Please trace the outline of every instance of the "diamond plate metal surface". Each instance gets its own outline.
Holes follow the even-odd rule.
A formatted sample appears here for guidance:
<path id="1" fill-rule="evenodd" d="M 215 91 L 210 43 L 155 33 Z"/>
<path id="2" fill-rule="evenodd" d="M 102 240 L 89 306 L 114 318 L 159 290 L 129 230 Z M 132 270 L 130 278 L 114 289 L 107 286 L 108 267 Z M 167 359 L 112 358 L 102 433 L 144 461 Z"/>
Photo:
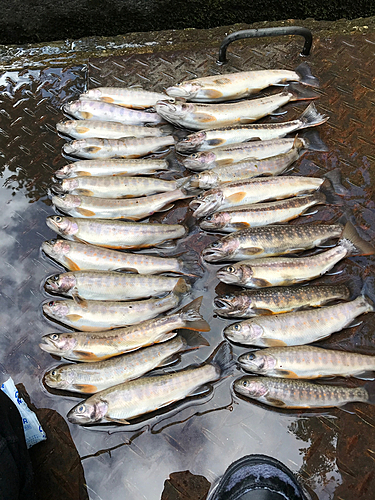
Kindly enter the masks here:
<path id="1" fill-rule="evenodd" d="M 45 294 L 39 285 L 47 275 L 56 272 L 56 266 L 39 253 L 40 242 L 55 237 L 45 225 L 45 217 L 53 213 L 46 193 L 52 172 L 66 163 L 59 152 L 64 141 L 55 134 L 55 123 L 62 118 L 60 107 L 67 100 L 74 98 L 86 87 L 141 84 L 146 88 L 160 91 L 175 82 L 200 76 L 242 70 L 278 67 L 292 69 L 300 63 L 301 40 L 285 38 L 279 40 L 234 42 L 228 50 L 229 64 L 220 67 L 216 65 L 217 50 L 203 48 L 91 59 L 86 66 L 23 71 L 8 73 L 0 77 L 0 156 L 3 160 L 1 171 L 3 180 L 1 221 L 3 236 L 0 246 L 1 266 L 1 322 L 0 331 L 1 361 L 15 380 L 24 384 L 35 405 L 55 409 L 64 416 L 79 398 L 48 393 L 41 383 L 44 371 L 58 363 L 38 348 L 38 340 L 42 334 L 64 328 L 52 324 L 42 317 L 40 306 Z M 92 500 L 142 499 L 158 500 L 169 473 L 186 470 L 215 482 L 231 462 L 248 453 L 265 453 L 276 457 L 288 465 L 320 499 L 372 499 L 375 485 L 374 459 L 375 455 L 375 409 L 369 405 L 352 405 L 350 412 L 337 409 L 321 412 L 297 412 L 277 411 L 233 397 L 230 390 L 232 379 L 228 378 L 219 384 L 209 397 L 188 402 L 126 428 L 99 426 L 89 429 L 68 424 L 82 461 L 89 495 Z M 319 175 L 340 166 L 348 193 L 341 206 L 323 206 L 316 215 L 304 218 L 303 223 L 318 220 L 335 221 L 347 207 L 352 210 L 358 224 L 372 241 L 375 235 L 374 198 L 374 118 L 375 86 L 372 68 L 375 43 L 375 34 L 327 34 L 315 37 L 312 53 L 308 60 L 313 72 L 321 79 L 319 110 L 331 116 L 329 122 L 319 129 L 330 150 L 326 153 L 307 153 L 294 170 L 298 173 Z M 183 364 L 201 362 L 222 339 L 222 329 L 228 322 L 212 315 L 212 300 L 217 290 L 224 291 L 210 267 L 194 285 L 193 296 L 204 295 L 202 313 L 212 326 L 207 338 L 212 346 L 184 356 Z M 375 354 L 374 315 L 367 315 L 361 325 L 336 334 L 319 345 Z M 374 258 L 356 257 L 339 264 L 346 279 L 358 288 L 360 281 L 374 274 Z M 201 249 L 213 238 L 194 228 L 178 249 Z M 280 121 L 297 117 L 305 107 L 301 102 L 286 106 L 288 115 L 268 119 Z M 160 216 L 161 220 L 184 219 L 187 205 L 181 202 L 172 213 Z M 343 276 L 331 276 L 322 281 L 341 281 Z M 243 349 L 235 348 L 237 355 Z"/>

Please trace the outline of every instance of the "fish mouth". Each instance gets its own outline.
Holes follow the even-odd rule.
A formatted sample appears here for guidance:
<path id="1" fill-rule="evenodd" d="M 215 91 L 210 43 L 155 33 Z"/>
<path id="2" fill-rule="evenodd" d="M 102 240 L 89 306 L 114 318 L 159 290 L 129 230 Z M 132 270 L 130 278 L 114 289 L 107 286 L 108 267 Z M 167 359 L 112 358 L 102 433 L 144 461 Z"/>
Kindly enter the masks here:
<path id="1" fill-rule="evenodd" d="M 80 149 L 73 144 L 74 140 L 72 143 L 65 143 L 62 148 L 64 153 L 69 154 L 73 154 L 80 150 Z"/>
<path id="2" fill-rule="evenodd" d="M 68 412 L 67 417 L 70 423 L 81 425 L 88 424 L 94 422 L 87 416 L 78 414 L 75 412 L 75 408 L 74 408 Z"/>
<path id="3" fill-rule="evenodd" d="M 166 93 L 170 96 L 174 98 L 186 98 L 190 97 L 190 95 L 192 94 L 182 87 L 179 87 L 173 86 L 166 89 Z"/>
<path id="4" fill-rule="evenodd" d="M 47 337 L 48 338 L 42 338 L 42 341 L 44 341 L 44 343 L 39 343 L 39 347 L 44 351 L 51 354 L 60 355 L 61 357 L 61 350 L 56 347 L 52 340 Z"/>
<path id="5" fill-rule="evenodd" d="M 219 311 L 232 312 L 233 308 L 232 303 L 231 305 L 230 299 L 226 299 L 222 297 L 216 297 L 214 300 L 214 304 L 215 306 Z"/>
<path id="6" fill-rule="evenodd" d="M 217 200 L 207 201 L 208 200 L 203 201 L 195 199 L 190 202 L 189 207 L 194 211 L 193 214 L 194 217 L 199 218 L 209 215 L 215 211 L 217 209 L 218 205 Z"/>
<path id="7" fill-rule="evenodd" d="M 63 188 L 61 184 L 57 183 L 51 185 L 51 188 L 55 193 L 60 194 L 64 194 L 66 192 Z"/>
<path id="8" fill-rule="evenodd" d="M 217 249 L 209 248 L 204 248 L 202 252 L 202 256 L 206 261 L 210 262 L 214 261 L 223 260 L 227 257 L 224 253 Z"/>
<path id="9" fill-rule="evenodd" d="M 217 270 L 217 278 L 221 281 L 228 284 L 236 284 L 239 282 L 237 276 L 236 276 L 225 271 L 223 271 L 219 270 L 218 272 Z"/>

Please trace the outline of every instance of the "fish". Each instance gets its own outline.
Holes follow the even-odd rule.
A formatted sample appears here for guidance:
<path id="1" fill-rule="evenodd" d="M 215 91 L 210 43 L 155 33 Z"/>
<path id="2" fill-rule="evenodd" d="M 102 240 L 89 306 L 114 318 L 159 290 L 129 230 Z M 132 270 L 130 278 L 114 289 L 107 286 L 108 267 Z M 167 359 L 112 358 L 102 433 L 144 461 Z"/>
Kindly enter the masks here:
<path id="1" fill-rule="evenodd" d="M 177 126 L 193 130 L 209 129 L 228 126 L 238 124 L 250 123 L 259 119 L 272 113 L 289 102 L 300 100 L 308 100 L 317 98 L 319 96 L 315 92 L 300 87 L 296 84 L 286 88 L 283 92 L 269 96 L 254 99 L 242 100 L 238 102 L 218 104 L 206 104 L 182 102 L 169 103 L 165 101 L 159 101 L 154 107 L 157 113 L 168 122 Z"/>
<path id="2" fill-rule="evenodd" d="M 97 331 L 108 330 L 138 323 L 140 319 L 144 320 L 151 319 L 164 312 L 178 306 L 183 296 L 188 290 L 186 286 L 186 282 L 181 278 L 177 283 L 172 292 L 161 298 L 155 298 L 137 301 L 110 301 L 88 300 L 82 305 L 78 304 L 73 300 L 62 300 L 45 302 L 42 307 L 44 314 L 49 317 L 69 327 L 83 331 Z"/>
<path id="3" fill-rule="evenodd" d="M 92 269 L 92 270 L 113 271 L 118 270 L 142 274 L 156 274 L 169 272 L 191 276 L 199 276 L 202 270 L 196 261 L 197 260 L 194 252 L 187 252 L 179 257 L 162 257 L 140 253 L 122 252 L 92 245 L 63 239 L 56 239 L 43 242 L 41 248 L 47 255 L 69 270 L 76 271 Z"/>
<path id="4" fill-rule="evenodd" d="M 326 273 L 338 262 L 344 258 L 353 255 L 371 255 L 375 254 L 375 248 L 363 239 L 358 237 L 357 233 L 353 233 L 340 240 L 336 246 L 320 253 L 305 257 L 272 257 L 240 261 L 220 269 L 217 273 L 217 277 L 225 283 L 232 284 L 237 284 L 249 288 L 259 288 L 275 286 L 287 286 L 312 280 Z"/>
<path id="5" fill-rule="evenodd" d="M 145 111 L 134 110 L 114 104 L 81 98 L 64 104 L 62 108 L 64 113 L 79 120 L 110 121 L 128 125 L 138 125 L 142 126 L 147 124 L 152 125 L 157 125 L 165 123 L 164 119 L 156 113 Z"/>
<path id="6" fill-rule="evenodd" d="M 245 376 L 234 381 L 234 390 L 241 395 L 278 408 L 291 408 L 291 409 L 339 407 L 351 402 L 357 402 L 370 403 L 370 397 L 366 388 L 362 387 L 349 388 L 336 385 L 320 384 L 299 380 L 293 380 L 280 378 L 264 377 Z"/>
<path id="7" fill-rule="evenodd" d="M 193 217 L 200 218 L 209 215 L 217 211 L 222 211 L 228 208 L 234 208 L 269 200 L 288 198 L 292 196 L 309 193 L 318 190 L 326 180 L 321 178 L 297 176 L 285 176 L 283 177 L 264 177 L 226 183 L 202 193 L 192 200 L 189 205 L 193 212 Z"/>
<path id="8" fill-rule="evenodd" d="M 106 176 L 94 177 L 88 176 L 76 177 L 62 180 L 60 184 L 56 184 L 52 186 L 53 191 L 59 194 L 67 193 L 75 195 L 80 195 L 104 198 L 120 198 L 145 196 L 165 192 L 170 192 L 175 190 L 184 185 L 189 183 L 189 179 L 184 177 L 176 180 L 167 180 L 150 177 L 136 177 L 116 175 L 118 176 Z"/>
<path id="9" fill-rule="evenodd" d="M 287 222 L 305 213 L 311 207 L 318 204 L 324 204 L 326 201 L 326 195 L 320 192 L 316 192 L 312 194 L 304 196 L 298 196 L 273 202 L 249 204 L 238 208 L 231 208 L 213 213 L 200 221 L 200 227 L 205 230 L 231 233 L 253 227 L 261 227 L 274 224 Z"/>
<path id="10" fill-rule="evenodd" d="M 104 102 L 134 109 L 143 109 L 152 107 L 158 100 L 166 100 L 171 103 L 176 102 L 174 98 L 170 97 L 165 94 L 146 90 L 138 86 L 133 87 L 99 87 L 87 90 L 87 91 L 81 94 L 81 98 Z"/>
<path id="11" fill-rule="evenodd" d="M 313 285 L 309 286 L 285 287 L 270 288 L 258 290 L 245 290 L 228 293 L 214 298 L 215 313 L 225 317 L 234 317 L 249 318 L 260 315 L 264 315 L 294 311 L 304 308 L 317 307 L 327 304 L 329 302 L 337 300 L 349 300 L 350 296 L 350 290 L 344 285 Z"/>
<path id="12" fill-rule="evenodd" d="M 215 148 L 209 151 L 203 151 L 192 154 L 183 158 L 182 161 L 184 167 L 194 171 L 203 171 L 210 170 L 216 167 L 232 165 L 234 172 L 237 168 L 236 164 L 245 162 L 249 164 L 247 166 L 252 173 L 257 171 L 258 160 L 267 159 L 275 156 L 274 163 L 269 162 L 264 162 L 259 165 L 260 174 L 267 174 L 270 170 L 280 169 L 280 155 L 287 153 L 292 149 L 297 149 L 297 151 L 307 150 L 318 151 L 327 151 L 327 147 L 324 142 L 320 139 L 318 132 L 314 130 L 305 132 L 303 136 L 299 136 L 269 140 L 256 140 L 248 142 L 241 142 Z M 281 157 L 281 161 L 285 164 L 285 157 Z M 295 160 L 299 159 L 294 152 Z"/>
<path id="13" fill-rule="evenodd" d="M 168 125 L 157 127 L 148 127 L 136 125 L 126 125 L 118 122 L 110 121 L 88 120 L 67 120 L 56 123 L 56 130 L 62 135 L 71 137 L 75 139 L 100 138 L 105 139 L 119 139 L 127 137 L 159 137 L 169 135 L 173 132 L 173 127 Z"/>
<path id="14" fill-rule="evenodd" d="M 168 162 L 163 159 L 132 159 L 128 160 L 116 159 L 111 159 L 109 160 L 82 160 L 64 166 L 56 171 L 54 174 L 57 179 L 62 179 L 86 176 L 114 176 L 118 175 L 125 176 L 129 176 L 151 174 L 160 171 L 164 171 L 169 169 Z"/>
<path id="15" fill-rule="evenodd" d="M 156 368 L 179 360 L 178 353 L 189 349 L 201 347 L 199 338 L 205 340 L 198 334 L 190 332 L 184 337 L 179 335 L 166 342 L 160 343 L 106 360 L 88 363 L 68 364 L 53 368 L 45 373 L 44 380 L 45 384 L 50 388 L 85 394 L 93 394 L 129 380 L 133 380 Z"/>
<path id="16" fill-rule="evenodd" d="M 252 345 L 262 347 L 291 346 L 308 344 L 328 337 L 332 334 L 339 331 L 353 323 L 354 319 L 360 315 L 374 311 L 374 304 L 371 299 L 364 295 L 360 295 L 354 300 L 347 302 L 326 306 L 316 309 L 298 311 L 279 314 L 258 316 L 231 325 L 225 328 L 224 333 L 225 337 L 232 341 L 245 345 Z"/>
<path id="17" fill-rule="evenodd" d="M 182 225 L 178 224 L 167 224 L 128 222 L 116 220 L 94 219 L 88 219 L 57 216 L 49 216 L 46 220 L 47 226 L 54 231 L 65 238 L 72 241 L 85 242 L 103 247 L 117 249 L 130 249 L 151 247 L 159 245 L 171 240 L 185 236 L 186 232 L 186 228 Z"/>
<path id="18" fill-rule="evenodd" d="M 279 347 L 267 348 L 260 351 L 248 352 L 239 356 L 238 362 L 244 370 L 271 377 L 278 377 L 296 379 L 309 379 L 338 376 L 345 377 L 362 377 L 375 371 L 375 356 L 365 355 L 352 352 L 333 350 L 310 346 L 294 346 L 292 347 Z"/>
<path id="19" fill-rule="evenodd" d="M 84 299 L 93 300 L 123 301 L 153 297 L 158 296 L 171 291 L 181 279 L 185 282 L 185 286 L 187 291 L 191 288 L 184 278 L 143 274 L 125 273 L 114 271 L 88 270 L 83 270 L 53 275 L 46 280 L 44 287 L 49 293 L 65 295 L 71 297 L 80 304 L 87 303 Z"/>
<path id="20" fill-rule="evenodd" d="M 142 321 L 134 325 L 112 330 L 92 332 L 65 332 L 51 333 L 43 336 L 39 345 L 43 351 L 72 361 L 91 362 L 107 359 L 154 344 L 164 342 L 176 336 L 175 330 L 182 328 L 197 331 L 210 332 L 210 327 L 199 312 L 203 297 L 198 297 L 176 312 L 152 319 Z"/>
<path id="21" fill-rule="evenodd" d="M 286 135 L 306 128 L 320 125 L 326 122 L 330 118 L 325 115 L 319 114 L 313 101 L 305 110 L 298 119 L 292 121 L 276 123 L 270 123 L 234 126 L 225 127 L 217 129 L 209 129 L 200 131 L 190 134 L 185 138 L 176 143 L 176 151 L 183 153 L 201 151 L 207 151 L 217 147 L 221 147 L 236 143 L 244 142 L 252 140 L 270 140 L 282 138 Z"/>
<path id="22" fill-rule="evenodd" d="M 130 137 L 123 139 L 106 139 L 94 138 L 77 140 L 63 144 L 63 153 L 67 155 L 87 159 L 106 159 L 117 158 L 134 159 L 145 156 L 152 153 L 167 151 L 174 143 L 174 138 L 171 136 L 163 136 L 161 137 Z"/>
<path id="23" fill-rule="evenodd" d="M 147 376 L 123 383 L 95 394 L 77 405 L 69 411 L 67 418 L 72 423 L 83 425 L 88 424 L 109 422 L 123 424 L 129 424 L 129 420 L 167 406 L 191 396 L 208 392 L 206 385 L 222 379 L 232 367 L 232 353 L 229 343 L 223 342 L 217 349 L 201 366 L 191 365 L 184 369 L 160 375 Z"/>
<path id="24" fill-rule="evenodd" d="M 234 99 L 240 99 L 251 95 L 270 86 L 283 84 L 289 82 L 299 82 L 309 86 L 318 87 L 319 83 L 318 79 L 312 75 L 309 66 L 305 63 L 301 63 L 295 71 L 275 69 L 277 70 L 259 70 L 243 72 L 227 73 L 219 75 L 208 76 L 184 81 L 166 89 L 166 93 L 170 96 L 176 98 L 182 98 L 194 102 L 221 102 Z"/>
<path id="25" fill-rule="evenodd" d="M 135 221 L 142 219 L 149 216 L 158 211 L 166 211 L 173 207 L 171 203 L 175 201 L 193 197 L 195 193 L 187 191 L 185 188 L 178 188 L 173 191 L 161 193 L 153 195 L 131 198 L 120 199 L 114 198 L 102 198 L 89 196 L 65 194 L 60 196 L 52 196 L 51 199 L 53 204 L 61 211 L 73 217 L 108 219 L 123 219 Z"/>
<path id="26" fill-rule="evenodd" d="M 320 224 L 320 223 L 292 225 L 272 225 L 261 227 L 250 228 L 227 235 L 212 243 L 202 250 L 201 256 L 208 262 L 217 262 L 226 260 L 231 261 L 237 261 L 247 259 L 254 259 L 299 252 L 320 246 L 329 240 L 346 238 L 348 236 L 352 238 L 359 238 L 355 228 L 349 220 L 345 226 L 342 224 Z"/>

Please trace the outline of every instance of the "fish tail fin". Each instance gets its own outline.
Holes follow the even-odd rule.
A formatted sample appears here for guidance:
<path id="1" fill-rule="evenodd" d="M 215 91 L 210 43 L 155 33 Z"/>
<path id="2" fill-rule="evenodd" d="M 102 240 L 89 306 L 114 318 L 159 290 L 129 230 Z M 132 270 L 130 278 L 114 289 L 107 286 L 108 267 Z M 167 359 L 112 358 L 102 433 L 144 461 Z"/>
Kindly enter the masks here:
<path id="1" fill-rule="evenodd" d="M 210 327 L 208 323 L 204 319 L 201 315 L 199 311 L 203 296 L 197 298 L 182 308 L 180 312 L 181 319 L 185 322 L 184 328 L 191 330 L 202 331 L 210 331 Z"/>
<path id="2" fill-rule="evenodd" d="M 198 260 L 196 252 L 192 251 L 188 251 L 183 254 L 183 258 L 178 258 L 179 266 L 179 273 L 189 276 L 198 277 L 202 276 L 203 272 L 202 267 L 198 264 Z"/>
<path id="3" fill-rule="evenodd" d="M 294 96 L 289 100 L 291 101 L 304 100 L 308 100 L 315 99 L 319 97 L 319 94 L 310 89 L 306 88 L 299 84 L 291 84 L 286 90 L 287 93 L 290 93 Z"/>
<path id="4" fill-rule="evenodd" d="M 334 193 L 340 196 L 344 196 L 348 194 L 348 190 L 343 186 L 341 180 L 342 180 L 340 167 L 335 169 L 328 172 L 323 176 L 326 180 L 326 182 L 322 184 L 322 188 L 323 187 L 329 188 L 334 191 Z"/>
<path id="5" fill-rule="evenodd" d="M 179 188 L 179 191 L 181 191 L 181 199 L 191 198 L 196 196 L 201 193 L 201 189 L 194 188 L 189 186 L 190 185 L 184 185 L 184 186 Z"/>
<path id="6" fill-rule="evenodd" d="M 319 113 L 313 101 L 305 110 L 301 115 L 299 119 L 302 123 L 299 128 L 301 129 L 305 128 L 319 125 L 324 123 L 330 118 L 327 116 Z"/>
<path id="7" fill-rule="evenodd" d="M 190 330 L 180 330 L 178 335 L 182 338 L 183 344 L 183 350 L 190 350 L 197 349 L 203 346 L 209 346 L 210 344 L 199 332 Z"/>
<path id="8" fill-rule="evenodd" d="M 363 401 L 366 402 L 369 404 L 375 405 L 375 386 L 373 381 L 369 382 L 367 382 L 363 387 L 363 388 L 367 393 L 367 400 Z"/>
<path id="9" fill-rule="evenodd" d="M 181 277 L 177 282 L 175 286 L 171 292 L 179 297 L 180 297 L 184 295 L 190 291 L 191 286 L 187 283 L 185 279 Z"/>
<path id="10" fill-rule="evenodd" d="M 226 340 L 220 343 L 207 360 L 206 363 L 212 365 L 216 367 L 218 372 L 218 378 L 223 378 L 230 373 L 235 364 L 233 358 L 233 354 L 231 345 Z"/>
<path id="11" fill-rule="evenodd" d="M 319 132 L 316 130 L 306 130 L 308 131 L 304 131 L 301 135 L 302 141 L 303 139 L 305 149 L 307 149 L 311 151 L 320 151 L 327 152 L 328 148 L 326 144 L 324 143 L 320 137 Z"/>
<path id="12" fill-rule="evenodd" d="M 176 180 L 176 184 L 178 188 L 185 188 L 187 191 L 191 186 L 191 177 L 193 176 L 189 176 L 185 177 L 182 177 Z"/>
<path id="13" fill-rule="evenodd" d="M 325 204 L 327 200 L 327 198 L 326 194 L 325 194 L 320 191 L 316 191 L 316 192 L 312 194 L 312 198 L 315 202 L 317 204 Z"/>
<path id="14" fill-rule="evenodd" d="M 361 291 L 361 295 L 364 299 L 366 303 L 369 307 L 369 312 L 375 312 L 375 281 L 373 277 L 370 277 L 366 278 L 363 286 Z"/>
<path id="15" fill-rule="evenodd" d="M 169 124 L 165 124 L 167 125 L 161 125 L 159 128 L 159 129 L 162 134 L 162 136 L 166 136 L 173 135 L 175 129 L 174 129 L 173 125 Z"/>
<path id="16" fill-rule="evenodd" d="M 295 70 L 300 79 L 299 82 L 305 85 L 315 87 L 319 87 L 319 79 L 314 76 L 313 75 L 310 68 L 306 62 L 302 62 Z"/>
<path id="17" fill-rule="evenodd" d="M 370 243 L 366 241 L 358 234 L 357 230 L 349 220 L 345 225 L 340 242 L 347 250 L 349 255 L 375 255 L 375 248 Z"/>

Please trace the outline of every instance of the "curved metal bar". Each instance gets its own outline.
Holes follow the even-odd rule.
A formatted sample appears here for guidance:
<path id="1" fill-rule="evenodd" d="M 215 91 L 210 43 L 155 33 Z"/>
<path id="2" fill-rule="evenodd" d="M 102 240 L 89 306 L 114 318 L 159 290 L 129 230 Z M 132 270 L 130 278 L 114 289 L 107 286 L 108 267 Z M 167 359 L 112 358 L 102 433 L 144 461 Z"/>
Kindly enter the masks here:
<path id="1" fill-rule="evenodd" d="M 275 36 L 292 35 L 299 35 L 304 37 L 305 41 L 301 54 L 307 56 L 310 52 L 312 44 L 312 34 L 310 30 L 306 28 L 295 26 L 291 26 L 289 27 L 279 27 L 259 29 L 255 29 L 243 30 L 232 33 L 225 38 L 220 46 L 218 59 L 217 63 L 220 64 L 227 62 L 226 53 L 229 44 L 234 41 L 246 38 Z"/>

